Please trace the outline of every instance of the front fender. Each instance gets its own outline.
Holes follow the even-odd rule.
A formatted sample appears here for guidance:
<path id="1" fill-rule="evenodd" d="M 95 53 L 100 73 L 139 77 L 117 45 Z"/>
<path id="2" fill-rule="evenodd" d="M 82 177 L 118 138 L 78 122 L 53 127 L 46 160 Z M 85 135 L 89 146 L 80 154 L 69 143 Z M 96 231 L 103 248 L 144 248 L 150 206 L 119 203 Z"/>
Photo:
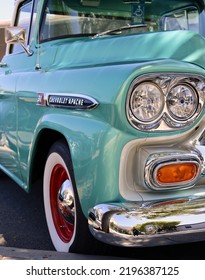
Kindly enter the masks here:
<path id="1" fill-rule="evenodd" d="M 32 170 L 33 160 L 33 155 L 49 147 L 39 147 L 39 139 L 43 133 L 46 138 L 46 132 L 53 130 L 66 139 L 69 147 L 74 170 L 76 185 L 83 212 L 86 216 L 90 207 L 90 206 L 110 200 L 114 201 L 119 199 L 119 166 L 120 158 L 123 147 L 127 141 L 127 136 L 119 130 L 111 126 L 107 123 L 99 120 L 99 119 L 89 118 L 89 114 L 85 117 L 74 115 L 50 114 L 45 116 L 39 121 L 31 147 L 29 155 L 30 174 Z"/>

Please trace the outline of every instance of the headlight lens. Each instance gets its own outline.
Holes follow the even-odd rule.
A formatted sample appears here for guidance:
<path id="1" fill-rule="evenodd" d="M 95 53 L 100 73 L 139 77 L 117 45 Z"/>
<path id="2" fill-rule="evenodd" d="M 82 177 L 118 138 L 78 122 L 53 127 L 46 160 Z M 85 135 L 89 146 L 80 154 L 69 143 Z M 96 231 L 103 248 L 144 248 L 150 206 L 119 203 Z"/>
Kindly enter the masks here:
<path id="1" fill-rule="evenodd" d="M 167 104 L 168 109 L 170 114 L 174 119 L 183 121 L 188 119 L 196 112 L 198 104 L 198 98 L 197 94 L 193 88 L 191 86 L 187 85 L 176 85 L 178 86 L 173 87 L 169 93 L 168 95 Z"/>
<path id="2" fill-rule="evenodd" d="M 149 82 L 145 82 L 136 86 L 133 91 L 131 95 L 130 102 L 130 108 L 135 118 L 142 122 L 150 122 L 157 119 L 161 114 L 164 107 L 164 95 L 162 91 L 156 84 Z"/>

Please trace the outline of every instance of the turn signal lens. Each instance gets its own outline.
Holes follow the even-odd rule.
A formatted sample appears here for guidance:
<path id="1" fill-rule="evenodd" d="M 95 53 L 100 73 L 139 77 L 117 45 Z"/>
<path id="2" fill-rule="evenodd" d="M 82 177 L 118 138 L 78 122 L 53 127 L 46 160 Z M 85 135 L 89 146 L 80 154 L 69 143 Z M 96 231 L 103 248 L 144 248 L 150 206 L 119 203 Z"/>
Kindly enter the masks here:
<path id="1" fill-rule="evenodd" d="M 157 170 L 156 174 L 156 178 L 159 184 L 171 184 L 189 181 L 193 180 L 197 175 L 198 171 L 198 167 L 197 164 L 193 163 L 181 163 L 179 164 L 169 164 L 161 167 Z"/>

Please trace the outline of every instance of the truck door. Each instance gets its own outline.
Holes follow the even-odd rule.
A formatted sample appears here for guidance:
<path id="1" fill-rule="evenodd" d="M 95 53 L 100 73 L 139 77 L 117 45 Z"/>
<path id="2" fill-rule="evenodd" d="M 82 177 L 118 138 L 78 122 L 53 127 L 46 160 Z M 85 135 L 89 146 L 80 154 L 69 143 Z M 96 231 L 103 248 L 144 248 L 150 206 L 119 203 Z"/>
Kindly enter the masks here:
<path id="1" fill-rule="evenodd" d="M 4 170 L 7 174 L 13 177 L 16 181 L 20 180 L 20 171 L 21 163 L 19 159 L 19 143 L 18 139 L 19 135 L 18 126 L 19 121 L 25 122 L 28 116 L 22 116 L 18 106 L 19 101 L 18 98 L 18 93 L 16 89 L 17 82 L 20 76 L 24 75 L 28 70 L 34 63 L 31 58 L 27 64 L 28 57 L 22 47 L 18 44 L 16 45 L 10 45 L 7 55 L 3 58 L 2 62 L 2 66 L 0 68 L 0 168 Z M 31 17 L 33 5 L 33 0 L 27 0 L 20 3 L 16 13 L 15 25 L 26 29 L 26 34 L 30 34 L 32 23 L 32 17 Z M 28 38 L 29 41 L 29 35 Z"/>

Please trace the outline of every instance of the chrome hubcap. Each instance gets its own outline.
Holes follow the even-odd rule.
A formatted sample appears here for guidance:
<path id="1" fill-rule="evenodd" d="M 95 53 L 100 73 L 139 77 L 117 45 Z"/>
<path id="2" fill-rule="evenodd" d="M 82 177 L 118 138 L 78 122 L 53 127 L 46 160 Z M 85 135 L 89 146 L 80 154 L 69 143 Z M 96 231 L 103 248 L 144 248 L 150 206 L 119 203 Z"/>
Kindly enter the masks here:
<path id="1" fill-rule="evenodd" d="M 71 180 L 66 180 L 62 185 L 59 190 L 58 195 L 58 207 L 59 211 L 63 217 L 69 224 L 74 225 L 75 218 L 74 205 L 74 195 L 72 185 L 70 181 Z"/>

